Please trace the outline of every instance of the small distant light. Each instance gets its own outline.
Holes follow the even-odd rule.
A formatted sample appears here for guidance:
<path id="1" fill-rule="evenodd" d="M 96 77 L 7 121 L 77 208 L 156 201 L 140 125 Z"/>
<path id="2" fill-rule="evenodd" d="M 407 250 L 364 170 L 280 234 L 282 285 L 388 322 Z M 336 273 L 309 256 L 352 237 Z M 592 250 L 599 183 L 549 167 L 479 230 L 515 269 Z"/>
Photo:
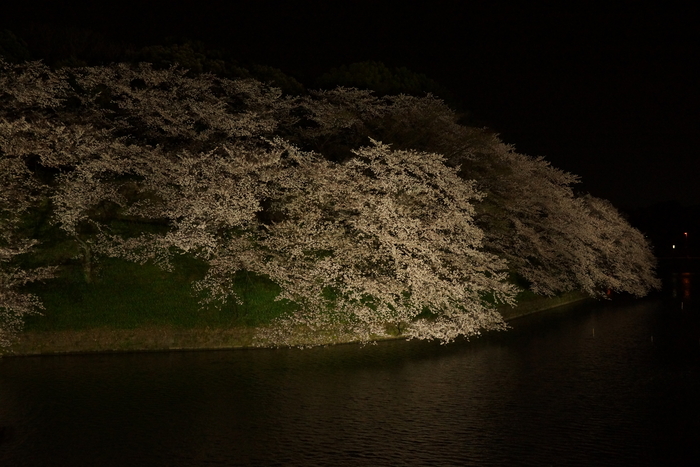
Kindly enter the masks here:
<path id="1" fill-rule="evenodd" d="M 675 249 L 675 245 L 672 245 L 672 248 Z"/>
<path id="2" fill-rule="evenodd" d="M 684 232 L 685 237 L 689 236 L 688 235 L 688 233 L 686 232 Z"/>

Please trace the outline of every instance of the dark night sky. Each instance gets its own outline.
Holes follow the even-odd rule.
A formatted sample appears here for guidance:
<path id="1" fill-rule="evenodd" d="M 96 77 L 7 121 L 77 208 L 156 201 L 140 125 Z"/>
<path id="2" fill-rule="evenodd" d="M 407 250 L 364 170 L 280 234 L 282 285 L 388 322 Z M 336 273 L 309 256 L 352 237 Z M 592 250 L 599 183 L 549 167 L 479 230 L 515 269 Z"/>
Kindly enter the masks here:
<path id="1" fill-rule="evenodd" d="M 525 154 L 545 156 L 555 166 L 583 177 L 579 189 L 610 200 L 619 207 L 636 207 L 674 200 L 686 205 L 700 204 L 700 167 L 695 140 L 700 124 L 699 72 L 693 66 L 700 63 L 700 35 L 698 7 L 689 1 L 686 8 L 672 7 L 666 2 L 613 2 L 605 7 L 595 2 L 582 2 L 586 7 L 575 7 L 573 2 L 434 1 L 430 2 L 405 1 L 394 7 L 387 2 L 344 1 L 273 2 L 262 0 L 238 1 L 72 1 L 68 0 L 4 2 L 0 27 L 10 27 L 29 20 L 93 28 L 110 37 L 137 43 L 157 43 L 170 34 L 202 40 L 213 47 L 222 44 L 235 51 L 241 59 L 275 66 L 298 78 L 317 76 L 332 67 L 364 60 L 379 60 L 390 66 L 404 66 L 433 78 L 459 96 L 473 114 Z"/>

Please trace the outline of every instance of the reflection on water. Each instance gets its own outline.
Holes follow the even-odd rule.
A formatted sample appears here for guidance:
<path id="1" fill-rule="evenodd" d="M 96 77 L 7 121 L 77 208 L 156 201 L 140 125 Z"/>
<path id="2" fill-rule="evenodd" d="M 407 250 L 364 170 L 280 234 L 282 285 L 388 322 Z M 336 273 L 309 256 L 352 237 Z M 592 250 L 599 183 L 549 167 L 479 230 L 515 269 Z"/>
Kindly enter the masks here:
<path id="1" fill-rule="evenodd" d="M 695 274 L 687 272 L 682 273 L 673 273 L 669 282 L 671 286 L 671 296 L 675 299 L 680 299 L 684 301 L 691 299 L 691 291 L 692 279 Z"/>
<path id="2" fill-rule="evenodd" d="M 695 276 L 678 276 L 669 281 L 666 292 L 645 300 L 618 300 L 579 304 L 512 321 L 512 330 L 446 346 L 424 342 L 388 342 L 366 347 L 347 345 L 326 348 L 77 356 L 0 359 L 0 446 L 0 465 L 124 466 L 285 465 L 678 465 L 700 453 L 696 442 L 700 429 L 700 411 L 694 402 L 700 391 L 700 311 L 689 293 Z"/>

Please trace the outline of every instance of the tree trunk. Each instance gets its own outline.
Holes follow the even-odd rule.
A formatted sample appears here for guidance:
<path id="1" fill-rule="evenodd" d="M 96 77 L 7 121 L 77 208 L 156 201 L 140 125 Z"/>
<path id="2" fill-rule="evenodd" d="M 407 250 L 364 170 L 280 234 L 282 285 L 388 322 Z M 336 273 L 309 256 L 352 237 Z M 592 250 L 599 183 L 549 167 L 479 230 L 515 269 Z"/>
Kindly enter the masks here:
<path id="1" fill-rule="evenodd" d="M 93 283 L 94 275 L 94 267 L 93 263 L 91 245 L 87 242 L 77 239 L 80 245 L 81 255 L 81 261 L 83 268 L 84 278 L 87 284 Z"/>

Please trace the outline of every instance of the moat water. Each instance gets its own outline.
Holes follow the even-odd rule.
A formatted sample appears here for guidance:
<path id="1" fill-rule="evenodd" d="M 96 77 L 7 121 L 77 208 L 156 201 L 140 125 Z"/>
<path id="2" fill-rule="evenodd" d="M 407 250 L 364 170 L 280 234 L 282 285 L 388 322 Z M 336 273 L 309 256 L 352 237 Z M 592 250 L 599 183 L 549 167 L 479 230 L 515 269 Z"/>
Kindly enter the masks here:
<path id="1" fill-rule="evenodd" d="M 429 342 L 392 341 L 369 346 L 347 345 L 302 350 L 286 349 L 0 358 L 0 466 L 261 466 L 538 465 L 694 465 L 700 455 L 700 311 L 699 274 L 676 274 L 667 276 L 665 291 L 641 300 L 618 298 L 611 301 L 579 303 L 511 321 L 512 330 L 446 345 Z"/>

